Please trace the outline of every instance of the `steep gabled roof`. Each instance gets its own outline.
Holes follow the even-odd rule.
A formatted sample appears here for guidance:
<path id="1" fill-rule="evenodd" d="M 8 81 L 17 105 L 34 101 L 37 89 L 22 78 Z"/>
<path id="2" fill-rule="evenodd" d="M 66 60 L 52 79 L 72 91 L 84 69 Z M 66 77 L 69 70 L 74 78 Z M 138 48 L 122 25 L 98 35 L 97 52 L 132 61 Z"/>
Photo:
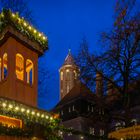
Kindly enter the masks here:
<path id="1" fill-rule="evenodd" d="M 70 50 L 69 50 L 68 54 L 65 59 L 64 64 L 65 65 L 76 65 L 73 57 Z"/>
<path id="2" fill-rule="evenodd" d="M 81 98 L 88 100 L 92 100 L 92 101 L 97 97 L 85 86 L 87 85 L 85 85 L 79 81 L 75 84 L 75 85 L 65 97 L 56 105 L 56 108 L 62 105 L 66 104 L 71 101 Z"/>

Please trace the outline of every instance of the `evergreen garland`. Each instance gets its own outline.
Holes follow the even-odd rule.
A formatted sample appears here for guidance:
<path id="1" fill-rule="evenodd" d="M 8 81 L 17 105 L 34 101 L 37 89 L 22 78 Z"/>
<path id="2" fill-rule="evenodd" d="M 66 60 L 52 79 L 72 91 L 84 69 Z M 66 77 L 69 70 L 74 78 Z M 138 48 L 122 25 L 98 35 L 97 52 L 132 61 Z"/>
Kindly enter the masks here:
<path id="1" fill-rule="evenodd" d="M 30 40 L 35 41 L 41 46 L 44 51 L 47 49 L 48 45 L 48 41 L 46 37 L 41 33 L 36 30 L 35 28 L 30 25 L 29 24 L 28 22 L 23 19 L 25 18 L 20 18 L 17 12 L 16 14 L 13 13 L 9 10 L 3 9 L 2 13 L 0 15 L 0 32 L 2 32 L 6 26 L 10 25 L 17 29 L 20 32 L 24 35 L 28 37 Z"/>

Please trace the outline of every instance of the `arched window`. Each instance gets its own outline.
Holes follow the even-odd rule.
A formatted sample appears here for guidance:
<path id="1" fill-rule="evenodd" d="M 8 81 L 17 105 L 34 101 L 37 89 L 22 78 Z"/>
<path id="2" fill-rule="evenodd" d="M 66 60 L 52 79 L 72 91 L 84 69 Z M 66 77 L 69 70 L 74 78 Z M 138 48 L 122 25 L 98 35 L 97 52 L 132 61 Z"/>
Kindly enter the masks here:
<path id="1" fill-rule="evenodd" d="M 74 79 L 77 79 L 77 73 L 74 69 Z"/>
<path id="2" fill-rule="evenodd" d="M 70 80 L 70 72 L 68 68 L 66 71 L 66 76 L 67 80 Z"/>
<path id="3" fill-rule="evenodd" d="M 31 60 L 27 59 L 26 62 L 26 71 L 27 83 L 31 85 L 33 85 L 33 84 L 34 80 L 33 82 L 34 78 L 34 69 L 33 62 Z"/>
<path id="4" fill-rule="evenodd" d="M 115 124 L 116 130 L 119 130 L 121 128 L 121 124 L 122 123 L 118 122 Z"/>
<path id="5" fill-rule="evenodd" d="M 61 72 L 60 75 L 60 79 L 63 80 L 63 72 Z"/>
<path id="6" fill-rule="evenodd" d="M 1 72 L 2 66 L 2 61 L 0 57 L 0 82 L 2 78 L 2 70 Z"/>
<path id="7" fill-rule="evenodd" d="M 67 94 L 70 90 L 70 88 L 68 84 L 67 87 Z"/>
<path id="8" fill-rule="evenodd" d="M 137 125 L 137 119 L 132 119 L 131 121 L 132 125 Z"/>
<path id="9" fill-rule="evenodd" d="M 17 79 L 23 80 L 24 78 L 24 59 L 22 55 L 20 54 L 16 54 L 16 68 L 15 72 L 16 70 L 16 75 Z"/>
<path id="10" fill-rule="evenodd" d="M 6 52 L 3 56 L 3 72 L 2 79 L 5 79 L 7 77 L 8 73 L 8 63 L 7 54 Z"/>

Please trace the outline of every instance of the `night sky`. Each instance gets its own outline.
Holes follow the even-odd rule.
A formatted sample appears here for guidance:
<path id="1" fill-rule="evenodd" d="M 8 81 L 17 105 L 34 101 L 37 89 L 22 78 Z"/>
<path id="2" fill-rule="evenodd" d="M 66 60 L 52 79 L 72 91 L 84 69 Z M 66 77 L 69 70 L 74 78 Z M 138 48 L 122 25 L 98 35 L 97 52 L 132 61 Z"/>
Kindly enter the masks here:
<path id="1" fill-rule="evenodd" d="M 92 51 L 98 52 L 101 44 L 99 41 L 101 32 L 103 31 L 107 31 L 112 28 L 115 0 L 109 0 L 31 0 L 29 5 L 33 12 L 34 18 L 36 22 L 38 29 L 42 32 L 48 37 L 49 43 L 49 49 L 44 56 L 39 59 L 39 68 L 46 70 L 47 79 L 42 81 L 42 86 L 39 86 L 39 102 L 38 104 L 40 108 L 46 109 L 50 109 L 54 107 L 58 103 L 59 99 L 59 74 L 58 69 L 61 67 L 68 52 L 69 47 L 73 55 L 77 53 L 80 43 L 83 37 L 87 37 L 86 38 L 90 46 Z M 38 77 L 42 80 L 42 75 Z"/>

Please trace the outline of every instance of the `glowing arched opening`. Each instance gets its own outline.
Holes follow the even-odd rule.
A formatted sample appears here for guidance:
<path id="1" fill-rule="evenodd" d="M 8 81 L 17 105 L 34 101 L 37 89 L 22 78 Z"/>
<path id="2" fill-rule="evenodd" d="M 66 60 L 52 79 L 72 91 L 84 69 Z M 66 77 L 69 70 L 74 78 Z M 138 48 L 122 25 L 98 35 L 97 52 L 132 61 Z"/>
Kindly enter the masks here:
<path id="1" fill-rule="evenodd" d="M 17 79 L 23 80 L 24 78 L 24 59 L 22 55 L 20 54 L 16 54 L 16 68 L 15 72 L 16 70 L 16 75 Z"/>
<path id="2" fill-rule="evenodd" d="M 8 73 L 8 61 L 7 54 L 6 52 L 3 56 L 3 70 L 2 79 L 5 79 L 7 77 Z"/>
<path id="3" fill-rule="evenodd" d="M 34 79 L 34 69 L 33 62 L 29 59 L 27 59 L 26 62 L 26 75 L 27 83 L 31 85 L 33 85 Z"/>

